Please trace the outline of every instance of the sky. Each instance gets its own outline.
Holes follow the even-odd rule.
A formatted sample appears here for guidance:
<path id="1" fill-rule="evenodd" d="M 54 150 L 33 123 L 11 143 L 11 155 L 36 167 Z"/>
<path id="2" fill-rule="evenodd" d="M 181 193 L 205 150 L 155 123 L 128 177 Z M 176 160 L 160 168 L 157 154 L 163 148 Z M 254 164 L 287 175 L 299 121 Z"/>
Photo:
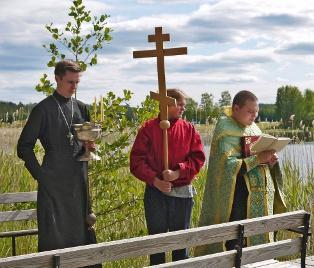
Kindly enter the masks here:
<path id="1" fill-rule="evenodd" d="M 295 85 L 302 91 L 308 88 L 314 89 L 314 0 L 166 0 L 124 0 L 84 0 L 85 7 L 94 15 L 109 14 L 108 24 L 113 30 L 112 39 L 98 54 L 98 65 L 89 68 L 82 76 L 78 91 L 78 99 L 90 104 L 94 98 L 112 91 L 121 97 L 124 88 L 134 92 L 131 105 L 139 105 L 151 91 L 158 91 L 156 58 L 133 59 L 132 52 L 136 50 L 156 49 L 154 43 L 147 43 L 147 35 L 154 33 L 154 27 L 163 26 L 163 33 L 170 33 L 170 41 L 163 44 L 165 48 L 188 47 L 188 55 L 165 57 L 166 82 L 167 88 L 180 88 L 196 101 L 200 102 L 202 92 L 212 94 L 217 103 L 223 90 L 228 90 L 233 97 L 239 90 L 250 90 L 256 94 L 262 103 L 274 103 L 276 99 L 276 92 L 279 87 L 285 85 Z M 42 46 L 53 41 L 44 26 L 52 22 L 57 26 L 63 28 L 70 19 L 67 15 L 72 2 L 68 0 L 57 1 L 53 0 L 0 0 L 0 100 L 25 103 L 38 102 L 46 97 L 34 89 L 43 73 L 47 73 L 50 80 L 54 82 L 53 69 L 46 66 L 50 56 Z"/>

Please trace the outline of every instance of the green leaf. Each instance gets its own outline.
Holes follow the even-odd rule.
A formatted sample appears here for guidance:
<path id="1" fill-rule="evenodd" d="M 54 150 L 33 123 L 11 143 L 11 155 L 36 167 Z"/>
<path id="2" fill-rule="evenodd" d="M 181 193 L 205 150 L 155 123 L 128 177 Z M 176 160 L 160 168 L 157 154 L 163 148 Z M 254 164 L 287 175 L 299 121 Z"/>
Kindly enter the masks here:
<path id="1" fill-rule="evenodd" d="M 96 65 L 97 63 L 97 54 L 95 54 L 91 60 L 90 63 L 90 65 Z"/>
<path id="2" fill-rule="evenodd" d="M 49 61 L 47 64 L 48 67 L 53 67 L 54 66 L 52 61 Z"/>
<path id="3" fill-rule="evenodd" d="M 101 15 L 100 19 L 100 23 L 101 22 L 105 21 L 107 17 L 105 16 L 107 15 Z"/>
<path id="4" fill-rule="evenodd" d="M 54 90 L 53 85 L 47 78 L 47 76 L 48 75 L 44 74 L 43 75 L 40 79 L 40 83 L 36 85 L 35 89 L 39 92 L 41 92 L 47 95 L 51 95 Z"/>
<path id="5" fill-rule="evenodd" d="M 79 61 L 80 66 L 83 71 L 85 71 L 87 69 L 87 65 L 82 61 Z"/>
<path id="6" fill-rule="evenodd" d="M 56 45 L 52 43 L 49 45 L 50 50 L 55 50 L 56 49 Z"/>
<path id="7" fill-rule="evenodd" d="M 77 49 L 77 54 L 81 55 L 83 52 L 83 48 L 81 47 L 79 47 L 78 51 Z"/>

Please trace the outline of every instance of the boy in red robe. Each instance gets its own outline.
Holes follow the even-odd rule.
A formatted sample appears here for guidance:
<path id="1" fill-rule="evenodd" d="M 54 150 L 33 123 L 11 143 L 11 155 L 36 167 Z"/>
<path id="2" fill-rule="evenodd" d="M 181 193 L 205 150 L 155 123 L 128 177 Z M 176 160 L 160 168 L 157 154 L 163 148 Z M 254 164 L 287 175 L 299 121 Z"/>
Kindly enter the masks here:
<path id="1" fill-rule="evenodd" d="M 146 187 L 144 197 L 145 216 L 149 234 L 153 234 L 164 233 L 168 231 L 175 231 L 189 228 L 193 203 L 193 197 L 196 193 L 191 183 L 205 162 L 205 157 L 200 136 L 192 124 L 182 119 L 182 115 L 185 110 L 186 101 L 185 95 L 181 90 L 175 89 L 167 89 L 168 96 L 176 99 L 177 106 L 170 106 L 168 110 L 168 115 L 170 123 L 170 128 L 168 128 L 168 149 L 169 169 L 164 171 L 163 164 L 163 143 L 162 130 L 159 125 L 160 118 L 151 119 L 144 123 L 138 133 L 131 151 L 130 160 L 130 171 L 136 177 L 146 183 Z M 188 253 L 187 249 L 181 249 L 172 251 L 172 261 L 182 260 L 188 258 Z M 150 265 L 155 265 L 165 262 L 165 253 L 158 253 L 150 256 Z"/>

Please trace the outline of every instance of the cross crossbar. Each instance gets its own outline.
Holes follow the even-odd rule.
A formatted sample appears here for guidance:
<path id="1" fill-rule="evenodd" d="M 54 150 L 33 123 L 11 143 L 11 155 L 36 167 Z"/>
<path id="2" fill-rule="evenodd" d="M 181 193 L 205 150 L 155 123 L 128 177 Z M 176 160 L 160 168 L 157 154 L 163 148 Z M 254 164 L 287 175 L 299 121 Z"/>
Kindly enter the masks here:
<path id="1" fill-rule="evenodd" d="M 155 27 L 155 35 L 148 35 L 148 42 L 155 42 L 157 49 L 153 50 L 133 51 L 133 58 L 138 58 L 157 57 L 157 67 L 158 81 L 159 93 L 151 92 L 150 93 L 151 98 L 159 101 L 161 124 L 160 122 L 160 126 L 163 132 L 163 150 L 164 170 L 168 169 L 168 143 L 167 130 L 170 126 L 168 119 L 168 106 L 172 105 L 176 105 L 176 100 L 167 96 L 165 75 L 164 58 L 165 56 L 169 56 L 182 55 L 187 54 L 187 48 L 185 47 L 163 49 L 163 42 L 170 41 L 170 34 L 162 34 L 162 27 Z"/>

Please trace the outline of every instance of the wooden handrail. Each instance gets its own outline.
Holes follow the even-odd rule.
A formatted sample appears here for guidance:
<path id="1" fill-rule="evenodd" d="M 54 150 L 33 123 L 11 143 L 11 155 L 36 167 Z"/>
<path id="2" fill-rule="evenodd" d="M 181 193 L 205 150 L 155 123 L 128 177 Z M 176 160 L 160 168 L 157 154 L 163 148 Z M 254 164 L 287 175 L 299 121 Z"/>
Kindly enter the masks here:
<path id="1" fill-rule="evenodd" d="M 23 220 L 29 220 L 36 219 L 37 217 L 37 213 L 36 209 L 30 209 L 26 210 L 22 210 L 10 211 L 0 212 L 0 222 L 18 221 Z"/>
<path id="2" fill-rule="evenodd" d="M 246 248 L 243 248 L 242 259 L 242 265 L 249 264 L 254 262 L 258 262 L 266 260 L 290 255 L 295 254 L 300 252 L 302 238 L 296 238 L 282 241 L 259 245 Z M 235 250 L 229 250 L 231 251 L 224 252 L 192 258 L 185 260 L 153 266 L 150 267 L 163 268 L 181 268 L 210 267 L 221 268 L 230 267 L 234 267 L 234 261 L 237 251 Z"/>
<path id="3" fill-rule="evenodd" d="M 33 202 L 37 201 L 37 191 L 32 191 L 34 192 L 22 192 L 10 193 L 6 193 L 0 194 L 0 204 L 6 204 L 24 202 Z"/>
<path id="4" fill-rule="evenodd" d="M 104 262 L 117 260 L 146 255 L 173 250 L 192 247 L 199 245 L 213 243 L 236 238 L 239 223 L 244 224 L 245 236 L 250 236 L 258 234 L 296 227 L 302 225 L 305 211 L 292 212 L 234 222 L 196 228 L 154 235 L 139 237 L 121 240 L 96 244 L 43 252 L 0 259 L 0 267 L 4 268 L 21 267 L 26 268 L 30 267 L 35 268 L 39 268 L 52 267 L 52 259 L 55 254 L 60 255 L 61 266 L 70 268 L 74 267 L 91 265 Z M 286 247 L 286 242 L 281 242 L 284 244 L 275 244 L 274 247 L 284 247 L 283 251 L 289 256 L 290 252 Z M 250 258 L 250 255 L 245 255 L 249 248 L 243 250 L 243 258 Z M 261 247 L 267 253 L 270 244 L 266 244 L 265 248 Z M 257 256 L 268 256 L 260 252 Z M 299 242 L 295 242 L 295 244 L 290 241 L 291 243 L 297 247 Z"/>

